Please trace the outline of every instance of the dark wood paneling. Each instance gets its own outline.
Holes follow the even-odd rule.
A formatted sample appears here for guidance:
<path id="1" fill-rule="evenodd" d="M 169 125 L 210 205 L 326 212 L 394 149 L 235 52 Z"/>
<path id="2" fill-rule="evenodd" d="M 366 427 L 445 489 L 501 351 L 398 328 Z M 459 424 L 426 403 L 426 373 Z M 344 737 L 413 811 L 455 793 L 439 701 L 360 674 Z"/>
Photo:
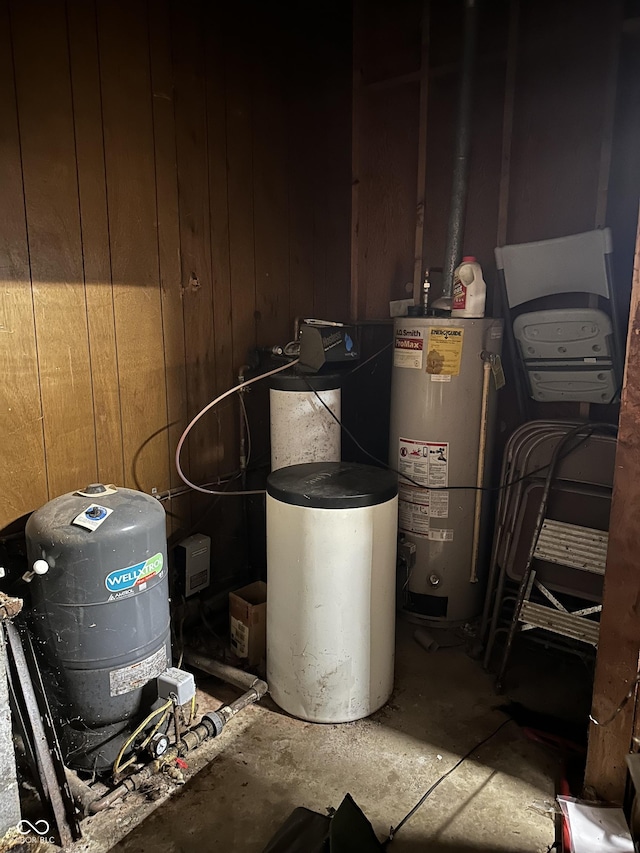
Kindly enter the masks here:
<path id="1" fill-rule="evenodd" d="M 254 55 L 243 55 L 247 29 L 245 23 L 228 16 L 224 20 L 225 28 L 224 56 L 225 62 L 227 149 L 228 217 L 230 256 L 230 277 L 232 296 L 232 330 L 236 363 L 240 365 L 246 362 L 249 349 L 256 346 L 256 300 L 254 226 L 254 177 L 252 151 L 253 128 L 251 81 L 254 70 Z"/>
<path id="2" fill-rule="evenodd" d="M 288 212 L 289 220 L 289 304 L 292 317 L 315 316 L 314 259 L 314 230 L 316 185 L 315 168 L 320 145 L 315 135 L 317 110 L 308 97 L 308 90 L 303 81 L 310 81 L 311 86 L 315 84 L 308 58 L 296 55 L 290 70 L 296 72 L 292 87 L 289 109 L 287 138 L 288 142 L 289 182 Z"/>
<path id="3" fill-rule="evenodd" d="M 183 295 L 181 277 L 179 211 L 173 77 L 171 50 L 171 20 L 168 0 L 155 0 L 149 20 L 149 36 L 155 159 L 157 236 L 161 300 L 168 424 L 167 435 L 169 462 L 169 486 L 176 487 L 182 485 L 174 464 L 174 450 L 187 421 L 187 390 L 184 323 L 182 303 Z M 190 521 L 189 505 L 187 498 L 179 498 L 167 505 L 169 532 L 184 530 Z"/>
<path id="4" fill-rule="evenodd" d="M 593 229 L 596 219 L 602 140 L 606 127 L 611 30 L 618 23 L 618 4 L 592 0 L 569 0 L 560 4 L 547 0 L 523 3 L 521 10 L 516 107 L 514 115 L 509 215 L 508 243 L 516 243 L 550 238 Z"/>
<path id="5" fill-rule="evenodd" d="M 109 483 L 123 483 L 124 466 L 117 353 L 113 312 L 113 289 L 112 285 L 103 137 L 95 5 L 91 0 L 69 0 L 67 8 L 72 87 L 83 260 L 88 324 L 99 481 Z"/>
<path id="6" fill-rule="evenodd" d="M 81 244 L 77 171 L 65 3 L 34 0 L 31 4 L 17 2 L 11 5 L 11 26 L 13 38 L 25 203 L 33 289 L 33 306 L 37 336 L 49 490 L 53 497 L 97 478 L 97 464 L 91 370 Z M 73 400 L 72 418 L 68 402 Z"/>
<path id="7" fill-rule="evenodd" d="M 289 298 L 288 159 L 286 96 L 284 69 L 286 42 L 286 31 L 281 20 L 282 10 L 269 5 L 259 7 L 252 25 L 257 33 L 263 32 L 267 24 L 266 16 L 276 17 L 276 24 L 272 38 L 255 40 L 256 64 L 266 71 L 255 75 L 252 94 L 253 112 L 254 226 L 256 283 L 257 343 L 261 346 L 267 346 L 274 341 L 285 342 L 291 337 Z"/>
<path id="8" fill-rule="evenodd" d="M 409 297 L 413 290 L 415 226 L 417 176 L 417 150 L 419 107 L 419 82 L 407 84 L 396 90 L 371 90 L 362 94 L 360 105 L 361 125 L 360 138 L 366 140 L 366 146 L 361 144 L 360 161 L 359 222 L 359 266 L 361 318 L 383 318 L 389 316 L 389 300 Z"/>
<path id="9" fill-rule="evenodd" d="M 310 36 L 305 21 L 251 0 L 236 5 L 174 0 L 67 0 L 16 0 L 4 29 L 0 97 L 4 221 L 0 229 L 0 349 L 6 381 L 0 393 L 0 437 L 7 460 L 0 495 L 0 528 L 61 492 L 98 478 L 149 490 L 180 486 L 173 464 L 174 448 L 189 416 L 232 383 L 258 339 L 266 345 L 286 342 L 292 334 L 294 314 L 312 314 L 317 304 L 331 317 L 342 315 L 349 298 L 350 21 L 348 7 L 338 1 Z M 168 502 L 172 542 L 196 525 L 214 536 L 218 583 L 231 579 L 241 556 L 242 501 L 198 498 L 193 514 L 189 497 Z M 238 401 L 231 399 L 209 418 L 187 443 L 185 458 L 200 481 L 238 469 Z"/>
<path id="10" fill-rule="evenodd" d="M 0 431 L 4 464 L 2 481 L 0 525 L 4 525 L 44 502 L 48 496 L 38 361 L 24 204 L 21 157 L 13 74 L 13 58 L 7 1 L 0 2 L 0 121 L 2 128 L 0 139 L 0 223 L 0 358 L 4 378 L 0 385 Z"/>
<path id="11" fill-rule="evenodd" d="M 348 50 L 328 28 L 324 39 L 333 41 L 336 63 L 326 75 L 319 74 L 314 99 L 317 111 L 314 133 L 317 153 L 314 171 L 316 187 L 314 242 L 314 263 L 323 271 L 324 277 L 316 276 L 314 286 L 316 310 L 321 317 L 348 320 L 350 305 L 349 280 L 350 258 L 350 215 L 351 173 L 350 150 L 351 137 L 350 118 L 352 104 L 349 67 L 347 63 Z M 338 3 L 333 7 L 338 9 L 338 21 L 345 18 L 345 6 Z M 336 27 L 337 33 L 351 32 L 344 19 L 343 27 Z M 316 49 L 322 51 L 322 40 Z"/>
<path id="12" fill-rule="evenodd" d="M 216 395 L 216 353 L 213 314 L 213 298 L 211 252 L 206 84 L 205 77 L 205 43 L 204 22 L 200 3 L 174 5 L 172 18 L 176 122 L 183 302 L 187 372 L 187 391 L 188 417 L 192 417 Z M 218 475 L 220 451 L 216 412 L 196 426 L 189 440 L 189 470 L 192 481 L 201 483 L 210 482 Z M 182 14 L 186 7 L 190 14 Z"/>
<path id="13" fill-rule="evenodd" d="M 362 46 L 359 54 L 364 84 L 368 85 L 414 73 L 419 72 L 421 55 L 421 32 L 422 4 L 421 0 L 403 0 L 393 3 L 388 0 L 368 0 L 361 5 L 363 13 L 360 20 L 359 38 Z"/>
<path id="14" fill-rule="evenodd" d="M 217 20 L 213 19 L 208 22 L 205 48 L 206 72 L 207 123 L 210 227 L 214 331 L 215 339 L 215 374 L 217 389 L 220 392 L 236 384 L 238 362 L 235 357 L 232 324 L 232 302 L 228 216 L 229 199 L 227 181 L 227 143 L 224 58 L 223 47 L 224 38 Z M 228 474 L 236 469 L 238 457 L 238 430 L 236 425 L 239 412 L 234 400 L 235 418 L 225 417 L 219 424 L 219 458 L 222 474 Z"/>

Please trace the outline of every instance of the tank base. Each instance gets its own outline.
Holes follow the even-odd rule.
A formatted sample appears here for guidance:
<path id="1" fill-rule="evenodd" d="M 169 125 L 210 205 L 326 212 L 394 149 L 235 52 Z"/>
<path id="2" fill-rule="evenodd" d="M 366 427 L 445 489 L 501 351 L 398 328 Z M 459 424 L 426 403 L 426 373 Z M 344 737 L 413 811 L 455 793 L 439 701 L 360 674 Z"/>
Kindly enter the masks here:
<path id="1" fill-rule="evenodd" d="M 352 714 L 344 715 L 334 715 L 321 711 L 309 713 L 300 706 L 295 708 L 286 701 L 281 705 L 272 694 L 271 697 L 277 706 L 289 715 L 306 722 L 322 725 L 328 725 L 333 724 L 337 725 L 354 722 L 369 717 L 385 706 L 391 698 L 392 692 L 382 701 L 378 700 L 374 702 L 367 708 L 361 708 Z M 284 706 L 289 704 L 289 708 Z"/>

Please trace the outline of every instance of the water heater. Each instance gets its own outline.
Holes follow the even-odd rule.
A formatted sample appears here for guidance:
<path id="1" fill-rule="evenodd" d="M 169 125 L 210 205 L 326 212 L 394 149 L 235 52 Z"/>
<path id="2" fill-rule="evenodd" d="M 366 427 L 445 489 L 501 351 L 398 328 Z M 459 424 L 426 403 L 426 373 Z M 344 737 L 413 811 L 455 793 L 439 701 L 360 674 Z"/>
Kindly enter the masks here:
<path id="1" fill-rule="evenodd" d="M 36 574 L 32 582 L 31 624 L 43 658 L 43 676 L 52 706 L 57 713 L 60 738 L 67 764 L 78 769 L 103 771 L 111 766 L 132 727 L 148 714 L 157 697 L 156 679 L 171 663 L 165 520 L 165 511 L 156 499 L 135 490 L 97 485 L 56 498 L 32 514 L 26 525 L 28 559 Z"/>
<path id="2" fill-rule="evenodd" d="M 484 592 L 483 563 L 487 529 L 488 494 L 472 487 L 488 485 L 497 388 L 504 382 L 499 361 L 502 339 L 502 321 L 490 319 L 404 318 L 395 321 L 391 399 L 390 464 L 410 479 L 400 479 L 399 504 L 399 531 L 409 547 L 406 571 L 400 579 L 402 608 L 415 619 L 436 625 L 463 623 L 476 617 L 481 610 Z M 453 486 L 472 486 L 461 491 Z"/>

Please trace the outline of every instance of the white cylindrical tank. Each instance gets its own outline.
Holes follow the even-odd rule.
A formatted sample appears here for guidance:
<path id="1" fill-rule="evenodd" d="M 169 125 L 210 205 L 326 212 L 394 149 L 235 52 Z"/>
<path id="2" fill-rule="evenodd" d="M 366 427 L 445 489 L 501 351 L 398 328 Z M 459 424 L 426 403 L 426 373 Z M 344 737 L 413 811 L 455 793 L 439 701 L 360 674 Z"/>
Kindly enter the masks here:
<path id="1" fill-rule="evenodd" d="M 285 711 L 304 720 L 321 723 L 349 722 L 370 715 L 387 701 L 393 689 L 395 626 L 395 580 L 397 524 L 397 477 L 390 471 L 352 463 L 314 463 L 283 468 L 271 474 L 267 482 L 267 676 L 273 700 Z"/>
<path id="2" fill-rule="evenodd" d="M 421 621 L 440 623 L 463 623 L 477 616 L 481 610 L 484 592 L 483 576 L 485 544 L 488 540 L 487 520 L 488 494 L 472 490 L 454 490 L 446 487 L 488 485 L 497 386 L 502 381 L 499 361 L 502 339 L 502 321 L 489 319 L 400 318 L 395 322 L 391 401 L 390 464 L 416 482 L 417 486 L 401 480 L 399 495 L 399 529 L 406 540 L 415 544 L 415 562 L 401 582 L 404 610 Z"/>
<path id="3" fill-rule="evenodd" d="M 271 467 L 273 471 L 286 466 L 321 461 L 341 461 L 341 431 L 338 421 L 330 414 L 330 410 L 339 421 L 341 414 L 341 400 L 340 377 L 334 374 L 304 376 L 292 373 L 282 373 L 272 377 L 270 384 L 270 411 Z"/>

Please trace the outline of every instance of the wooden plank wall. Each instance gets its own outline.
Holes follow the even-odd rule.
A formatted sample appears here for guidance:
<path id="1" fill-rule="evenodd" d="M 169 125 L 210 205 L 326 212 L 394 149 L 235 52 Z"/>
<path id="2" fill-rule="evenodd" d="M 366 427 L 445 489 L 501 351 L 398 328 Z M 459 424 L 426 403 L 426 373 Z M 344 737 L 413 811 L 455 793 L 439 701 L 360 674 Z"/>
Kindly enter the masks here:
<path id="1" fill-rule="evenodd" d="M 480 5 L 479 50 L 475 77 L 472 149 L 464 251 L 479 257 L 489 286 L 489 309 L 495 277 L 494 249 L 501 233 L 506 242 L 522 242 L 565 235 L 605 224 L 618 47 L 621 30 L 621 3 L 604 0 L 497 0 Z M 463 15 L 463 2 L 356 0 L 354 95 L 357 119 L 354 136 L 357 195 L 354 206 L 353 313 L 360 319 L 388 316 L 388 301 L 407 297 L 413 269 L 416 225 L 420 228 L 420 200 L 424 198 L 424 234 L 421 267 L 442 267 L 450 202 L 454 121 L 458 88 Z M 421 121 L 420 89 L 425 79 L 420 57 L 429 64 L 426 127 L 426 186 L 416 189 Z M 633 255 L 633 235 L 624 234 L 617 247 L 629 260 Z M 429 33 L 421 33 L 421 19 L 429 21 Z M 440 281 L 435 275 L 433 295 L 437 297 Z M 510 22 L 517 18 L 509 45 Z M 421 40 L 429 45 L 428 51 L 420 50 Z M 627 281 L 620 289 L 628 295 Z M 505 222 L 499 223 L 499 206 Z"/>
<path id="2" fill-rule="evenodd" d="M 187 421 L 208 401 L 232 384 L 251 347 L 287 342 L 295 316 L 319 312 L 342 318 L 348 314 L 351 126 L 351 18 L 343 3 L 329 3 L 327 18 L 310 35 L 305 22 L 256 1 L 214 5 L 199 0 L 0 0 L 0 213 L 0 442 L 3 458 L 0 492 L 0 530 L 56 495 L 101 480 L 148 491 L 180 485 L 172 462 L 176 442 Z M 204 482 L 237 470 L 237 407 L 233 401 L 196 430 L 183 459 L 193 479 Z M 221 502 L 201 520 L 199 529 L 213 534 L 221 563 L 239 543 L 240 502 Z M 167 504 L 173 538 L 187 531 L 209 508 L 209 502 L 185 497 Z"/>

